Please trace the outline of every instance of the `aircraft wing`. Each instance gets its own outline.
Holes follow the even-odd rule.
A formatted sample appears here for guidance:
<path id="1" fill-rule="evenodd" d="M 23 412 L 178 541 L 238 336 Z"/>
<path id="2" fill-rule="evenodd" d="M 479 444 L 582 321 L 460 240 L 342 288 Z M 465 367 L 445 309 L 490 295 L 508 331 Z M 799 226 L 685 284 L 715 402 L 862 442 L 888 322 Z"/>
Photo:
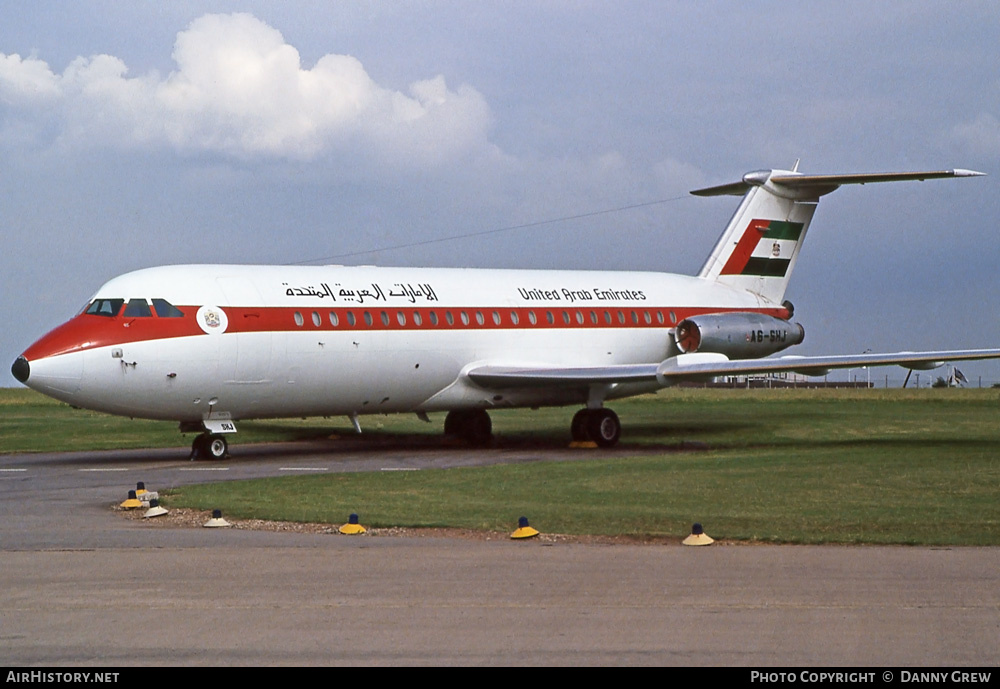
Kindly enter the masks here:
<path id="1" fill-rule="evenodd" d="M 593 384 L 611 384 L 631 382 L 657 382 L 658 363 L 645 364 L 566 368 L 550 367 L 519 367 L 485 366 L 470 370 L 467 374 L 472 381 L 484 387 L 493 388 L 528 387 L 569 387 Z"/>
<path id="2" fill-rule="evenodd" d="M 685 361 L 686 354 L 666 360 L 658 366 L 658 376 L 667 381 L 680 381 L 691 376 L 700 377 L 793 371 L 809 375 L 823 375 L 827 370 L 835 369 L 897 365 L 907 368 L 924 370 L 936 368 L 946 362 L 996 358 L 1000 358 L 1000 349 L 981 349 L 977 350 L 953 350 L 922 352 L 872 353 L 853 355 L 809 356 L 788 356 L 751 360 L 728 360 L 722 355 L 704 354 L 704 358 L 719 357 L 715 360 Z"/>
<path id="3" fill-rule="evenodd" d="M 468 371 L 467 375 L 473 382 L 488 388 L 533 387 L 567 387 L 587 385 L 658 382 L 662 387 L 689 380 L 700 380 L 720 376 L 794 371 L 806 375 L 820 376 L 832 369 L 897 365 L 907 368 L 923 370 L 936 368 L 946 362 L 1000 358 L 1000 349 L 979 349 L 975 350 L 955 350 L 823 356 L 790 356 L 744 360 L 730 360 L 722 354 L 704 353 L 684 354 L 667 359 L 660 363 L 586 367 L 523 367 L 481 366 Z"/>

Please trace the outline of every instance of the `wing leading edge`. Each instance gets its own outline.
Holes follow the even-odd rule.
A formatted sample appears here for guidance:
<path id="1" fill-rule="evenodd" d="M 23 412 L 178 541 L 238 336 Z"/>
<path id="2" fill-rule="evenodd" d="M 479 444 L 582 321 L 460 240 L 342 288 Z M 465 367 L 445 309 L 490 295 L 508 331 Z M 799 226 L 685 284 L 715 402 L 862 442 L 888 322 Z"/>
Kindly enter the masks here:
<path id="1" fill-rule="evenodd" d="M 936 368 L 946 362 L 1000 358 L 1000 349 L 979 349 L 824 356 L 789 356 L 751 360 L 730 360 L 722 354 L 702 353 L 684 354 L 667 359 L 660 363 L 586 367 L 521 367 L 487 366 L 478 367 L 467 372 L 468 378 L 481 387 L 494 388 L 567 387 L 586 385 L 598 385 L 657 382 L 664 387 L 687 381 L 693 381 L 725 375 L 741 375 L 761 373 L 794 372 L 817 376 L 833 369 L 896 365 L 914 369 Z"/>

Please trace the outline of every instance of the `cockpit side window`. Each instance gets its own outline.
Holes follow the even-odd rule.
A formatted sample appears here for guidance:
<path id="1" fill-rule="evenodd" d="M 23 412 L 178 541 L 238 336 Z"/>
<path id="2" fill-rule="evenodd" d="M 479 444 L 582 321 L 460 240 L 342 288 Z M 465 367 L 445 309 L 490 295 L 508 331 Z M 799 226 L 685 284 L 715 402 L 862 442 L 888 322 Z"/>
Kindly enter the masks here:
<path id="1" fill-rule="evenodd" d="M 144 299 L 132 298 L 128 303 L 123 314 L 124 317 L 129 317 L 133 318 L 138 317 L 151 317 L 152 313 L 148 302 Z"/>
<path id="2" fill-rule="evenodd" d="M 174 318 L 183 317 L 184 313 L 164 299 L 153 298 L 152 301 L 153 307 L 157 316 L 161 318 Z"/>
<path id="3" fill-rule="evenodd" d="M 124 299 L 95 299 L 87 309 L 86 313 L 90 315 L 96 315 L 108 317 L 113 317 L 117 315 L 124 303 Z"/>

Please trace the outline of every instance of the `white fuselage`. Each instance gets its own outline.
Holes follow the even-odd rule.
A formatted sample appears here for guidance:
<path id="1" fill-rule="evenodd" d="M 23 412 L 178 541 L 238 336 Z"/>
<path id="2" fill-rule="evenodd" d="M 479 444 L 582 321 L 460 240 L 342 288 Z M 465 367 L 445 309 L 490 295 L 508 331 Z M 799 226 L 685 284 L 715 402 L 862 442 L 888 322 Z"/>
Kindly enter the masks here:
<path id="1" fill-rule="evenodd" d="M 658 362 L 678 353 L 672 335 L 677 322 L 696 314 L 753 311 L 787 317 L 785 310 L 752 294 L 698 278 L 659 273 L 448 269 L 191 265 L 144 269 L 118 277 L 100 287 L 90 304 L 107 300 L 122 308 L 113 315 L 81 314 L 35 343 L 24 354 L 31 367 L 27 385 L 75 405 L 121 415 L 183 421 L 401 412 L 587 403 L 586 388 L 483 389 L 462 374 L 475 366 L 586 367 Z M 169 319 L 156 314 L 128 316 L 124 305 L 163 299 L 183 314 Z M 620 397 L 655 389 L 657 385 L 624 384 L 607 396 Z"/>

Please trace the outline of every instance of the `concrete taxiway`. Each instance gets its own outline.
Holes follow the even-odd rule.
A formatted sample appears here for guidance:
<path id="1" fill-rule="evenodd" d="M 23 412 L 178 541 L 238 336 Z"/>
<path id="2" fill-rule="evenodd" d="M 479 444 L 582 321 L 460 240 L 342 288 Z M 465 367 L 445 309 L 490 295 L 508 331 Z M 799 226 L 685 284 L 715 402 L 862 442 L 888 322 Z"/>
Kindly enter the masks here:
<path id="1" fill-rule="evenodd" d="M 551 449 L 476 450 L 318 443 L 234 448 L 234 458 L 224 463 L 189 463 L 183 450 L 168 450 L 0 456 L 0 656 L 7 665 L 96 665 L 515 664 L 839 665 L 894 666 L 996 665 L 1000 659 L 1000 548 L 710 546 L 706 548 L 467 540 L 446 538 L 359 537 L 218 529 L 174 529 L 123 519 L 110 510 L 139 479 L 155 490 L 192 483 L 309 471 L 362 471 L 590 457 Z"/>

